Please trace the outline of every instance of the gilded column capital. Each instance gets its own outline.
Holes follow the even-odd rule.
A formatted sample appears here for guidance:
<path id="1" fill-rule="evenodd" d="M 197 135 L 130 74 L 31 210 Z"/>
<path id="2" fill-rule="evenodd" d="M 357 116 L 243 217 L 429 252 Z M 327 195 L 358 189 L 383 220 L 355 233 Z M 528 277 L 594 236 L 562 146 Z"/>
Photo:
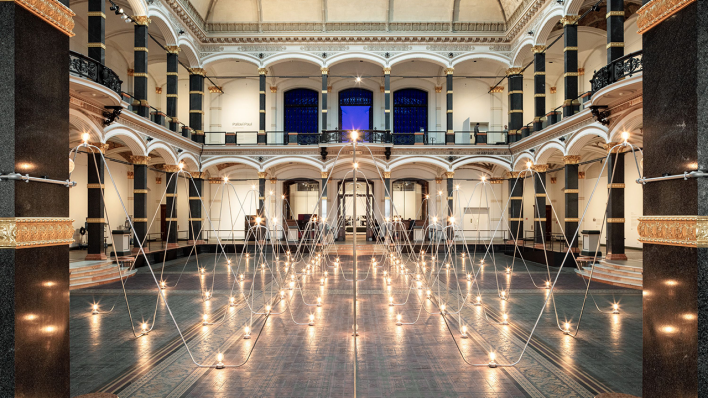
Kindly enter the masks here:
<path id="1" fill-rule="evenodd" d="M 195 75 L 206 76 L 206 73 L 204 69 L 202 68 L 189 68 L 189 73 L 193 75 Z"/>
<path id="2" fill-rule="evenodd" d="M 505 175 L 507 179 L 515 179 L 519 177 L 520 173 L 521 172 L 516 171 L 513 171 L 509 172 L 505 172 L 507 173 Z"/>
<path id="3" fill-rule="evenodd" d="M 329 71 L 329 68 L 325 67 L 322 67 L 321 70 L 321 74 L 324 75 L 328 75 Z"/>
<path id="4" fill-rule="evenodd" d="M 491 178 L 488 180 L 490 184 L 501 184 L 503 183 L 503 179 L 495 178 Z"/>
<path id="5" fill-rule="evenodd" d="M 268 173 L 266 172 L 258 172 L 258 178 L 261 179 L 265 179 Z"/>
<path id="6" fill-rule="evenodd" d="M 452 75 L 454 72 L 454 68 L 450 67 L 451 68 L 445 68 L 444 71 L 446 75 Z"/>
<path id="7" fill-rule="evenodd" d="M 191 175 L 193 179 L 205 179 L 207 175 L 205 172 L 190 172 L 190 176 Z"/>
<path id="8" fill-rule="evenodd" d="M 490 87 L 490 93 L 501 93 L 504 91 L 504 87 L 502 86 L 493 86 L 495 87 Z"/>
<path id="9" fill-rule="evenodd" d="M 391 71 L 391 68 L 390 67 L 387 67 L 383 68 L 383 71 L 385 75 L 390 75 Z"/>
<path id="10" fill-rule="evenodd" d="M 565 164 L 577 164 L 580 162 L 581 156 L 579 155 L 568 155 L 563 157 L 563 160 Z"/>
<path id="11" fill-rule="evenodd" d="M 274 185 L 275 184 L 277 183 L 277 179 L 276 177 L 272 177 L 270 180 L 270 183 Z"/>
<path id="12" fill-rule="evenodd" d="M 546 50 L 546 46 L 544 45 L 535 45 L 537 46 L 533 46 L 532 49 L 534 53 L 541 53 L 545 51 Z"/>
<path id="13" fill-rule="evenodd" d="M 167 53 L 175 54 L 179 54 L 180 50 L 180 47 L 178 46 L 165 46 L 165 51 L 166 49 Z"/>
<path id="14" fill-rule="evenodd" d="M 108 149 L 109 149 L 110 145 L 107 143 L 93 142 L 89 142 L 88 144 L 97 148 L 98 148 L 101 153 L 105 154 Z"/>
<path id="15" fill-rule="evenodd" d="M 442 91 L 442 86 L 435 86 L 435 92 L 437 93 L 441 93 Z"/>
<path id="16" fill-rule="evenodd" d="M 516 75 L 520 75 L 522 72 L 522 68 L 520 67 L 514 67 L 506 70 L 506 74 L 507 76 Z"/>
<path id="17" fill-rule="evenodd" d="M 132 18 L 134 22 L 138 25 L 142 25 L 147 26 L 151 23 L 151 19 L 147 16 L 133 16 Z"/>
<path id="18" fill-rule="evenodd" d="M 454 176 L 454 172 L 452 171 L 447 171 L 449 172 L 445 172 L 445 174 L 448 179 L 452 179 Z"/>
<path id="19" fill-rule="evenodd" d="M 329 178 L 329 172 L 325 171 L 326 172 L 321 172 L 321 179 L 325 179 Z"/>
<path id="20" fill-rule="evenodd" d="M 162 170 L 168 173 L 175 173 L 180 171 L 180 169 L 179 165 L 168 165 L 166 164 L 161 166 Z"/>
<path id="21" fill-rule="evenodd" d="M 441 184 L 442 182 L 442 178 L 440 177 L 436 177 L 435 182 L 436 180 L 436 184 Z"/>
<path id="22" fill-rule="evenodd" d="M 611 153 L 622 153 L 624 148 L 623 146 L 617 146 L 621 144 L 618 142 L 610 142 L 603 145 L 608 154 Z"/>
<path id="23" fill-rule="evenodd" d="M 209 178 L 208 181 L 211 184 L 220 184 L 224 182 L 224 180 L 223 178 L 215 177 L 213 178 Z"/>
<path id="24" fill-rule="evenodd" d="M 223 93 L 223 90 L 221 86 L 209 86 L 208 89 L 209 92 L 212 93 Z"/>
<path id="25" fill-rule="evenodd" d="M 151 160 L 150 156 L 130 156 L 130 162 L 135 165 L 148 165 L 150 158 Z"/>
<path id="26" fill-rule="evenodd" d="M 267 69 L 265 68 L 259 68 L 258 70 L 258 74 L 261 75 L 267 75 Z"/>
<path id="27" fill-rule="evenodd" d="M 577 25 L 578 22 L 580 18 L 580 15 L 566 15 L 560 19 L 560 21 L 564 26 L 569 25 Z"/>
<path id="28" fill-rule="evenodd" d="M 277 91 L 277 86 L 270 86 L 270 92 L 272 93 L 276 93 Z"/>
<path id="29" fill-rule="evenodd" d="M 543 173 L 547 172 L 548 168 L 549 168 L 548 164 L 537 164 L 531 166 L 532 170 L 533 170 L 539 173 Z"/>
<path id="30" fill-rule="evenodd" d="M 383 172 L 383 175 L 385 179 L 390 179 L 391 177 L 391 172 Z"/>

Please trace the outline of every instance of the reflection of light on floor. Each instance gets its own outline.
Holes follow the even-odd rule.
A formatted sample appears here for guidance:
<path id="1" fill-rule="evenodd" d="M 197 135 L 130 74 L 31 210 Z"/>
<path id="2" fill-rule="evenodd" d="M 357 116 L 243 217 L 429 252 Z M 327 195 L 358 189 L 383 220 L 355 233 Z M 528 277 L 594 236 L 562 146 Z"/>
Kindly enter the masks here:
<path id="1" fill-rule="evenodd" d="M 611 317 L 610 332 L 610 336 L 614 344 L 615 343 L 619 343 L 622 336 L 621 332 L 622 326 L 622 320 L 620 314 L 612 314 Z"/>

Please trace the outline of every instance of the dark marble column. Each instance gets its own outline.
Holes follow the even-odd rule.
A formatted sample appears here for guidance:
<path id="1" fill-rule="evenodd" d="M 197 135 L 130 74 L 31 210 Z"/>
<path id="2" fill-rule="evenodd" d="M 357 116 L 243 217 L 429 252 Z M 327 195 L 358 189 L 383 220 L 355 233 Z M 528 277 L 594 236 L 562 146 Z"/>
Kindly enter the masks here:
<path id="1" fill-rule="evenodd" d="M 547 196 L 546 189 L 546 172 L 549 165 L 543 164 L 531 166 L 535 172 L 534 175 L 535 207 L 534 216 L 534 246 L 538 248 L 543 248 L 547 238 L 545 235 L 546 231 L 546 200 Z"/>
<path id="2" fill-rule="evenodd" d="M 386 196 L 384 197 L 385 203 L 385 215 L 384 213 L 385 218 L 390 220 L 392 216 L 392 207 L 391 196 L 392 198 L 391 173 L 389 172 L 383 172 L 384 180 L 385 190 L 384 194 Z"/>
<path id="3" fill-rule="evenodd" d="M 322 114 L 321 121 L 321 126 L 320 130 L 327 130 L 328 114 L 328 76 L 329 68 L 321 68 L 322 87 L 321 96 L 321 110 Z"/>
<path id="4" fill-rule="evenodd" d="M 321 218 L 324 223 L 328 216 L 329 209 L 328 202 L 328 186 L 327 181 L 329 176 L 329 172 L 321 172 L 321 179 L 320 186 L 322 195 L 321 200 Z M 285 215 L 283 215 L 282 218 L 285 219 Z"/>
<path id="5" fill-rule="evenodd" d="M 545 61 L 545 52 L 546 46 L 533 46 L 534 58 L 534 110 L 533 131 L 535 132 L 543 129 L 543 119 L 545 118 L 546 110 L 546 91 L 545 86 L 546 82 Z"/>
<path id="6" fill-rule="evenodd" d="M 452 225 L 451 217 L 454 217 L 454 194 L 455 190 L 454 181 L 454 172 L 446 172 L 447 182 L 447 199 L 448 217 L 447 224 L 448 226 Z M 454 239 L 454 228 L 450 228 L 447 235 L 449 240 Z"/>
<path id="7" fill-rule="evenodd" d="M 106 20 L 105 7 L 106 1 L 102 0 L 89 0 L 88 5 L 88 25 L 87 29 L 88 41 L 88 57 L 93 59 L 104 65 L 105 65 L 105 53 L 106 49 L 105 40 L 105 18 Z"/>
<path id="8" fill-rule="evenodd" d="M 105 188 L 104 181 L 104 172 L 105 164 L 100 152 L 93 150 L 97 152 L 87 154 L 88 162 L 87 172 L 88 206 L 87 217 L 86 221 L 88 225 L 87 229 L 88 249 L 85 260 L 105 260 L 106 258 L 104 245 L 105 241 L 105 227 L 106 223 L 105 214 L 105 206 L 103 198 L 103 192 Z M 93 146 L 98 147 L 102 153 L 108 148 L 108 144 L 96 143 L 89 143 Z"/>
<path id="9" fill-rule="evenodd" d="M 508 96 L 509 100 L 508 107 L 509 119 L 508 123 L 509 127 L 509 131 L 508 135 L 510 143 L 518 141 L 521 137 L 521 131 L 523 124 L 523 76 L 521 73 L 521 68 L 509 68 L 506 73 L 508 78 Z"/>
<path id="10" fill-rule="evenodd" d="M 263 217 L 264 215 L 265 191 L 266 180 L 267 172 L 258 172 L 259 183 L 258 186 L 258 203 L 257 214 Z"/>
<path id="11" fill-rule="evenodd" d="M 625 156 L 621 153 L 616 153 L 623 148 L 617 148 L 610 154 L 607 166 L 608 183 L 607 188 L 609 192 L 608 203 L 607 207 L 606 256 L 606 260 L 626 260 L 625 249 L 625 240 L 624 195 L 625 186 L 624 181 L 624 164 Z M 608 151 L 618 143 L 612 142 L 605 145 Z"/>
<path id="12" fill-rule="evenodd" d="M 148 96 L 148 25 L 150 21 L 146 16 L 137 16 L 133 18 L 135 22 L 134 29 L 134 70 L 133 79 L 134 95 L 135 99 L 132 105 L 139 115 L 146 118 L 150 118 L 150 108 L 147 100 Z"/>
<path id="13" fill-rule="evenodd" d="M 391 103 L 390 82 L 390 78 L 391 68 L 387 67 L 383 69 L 384 75 L 384 113 L 384 128 L 387 132 L 391 130 Z"/>
<path id="14" fill-rule="evenodd" d="M 69 244 L 74 242 L 75 229 L 83 225 L 84 220 L 69 219 L 69 188 L 61 185 L 10 180 L 0 182 L 0 329 L 0 397 L 70 397 L 69 309 Z M 37 7 L 32 13 L 23 6 L 29 2 L 0 2 L 0 75 L 0 122 L 0 169 L 3 173 L 18 172 L 32 176 L 61 180 L 69 178 L 67 159 L 69 144 L 69 43 L 73 22 L 67 1 L 53 3 L 52 8 Z M 25 231 L 38 230 L 40 238 Z M 85 190 L 85 184 L 70 189 Z"/>
<path id="15" fill-rule="evenodd" d="M 267 69 L 263 68 L 258 68 L 259 78 L 259 127 L 257 141 L 259 145 L 267 145 L 266 124 L 266 81 Z"/>
<path id="16" fill-rule="evenodd" d="M 202 230 L 203 218 L 202 212 L 203 208 L 203 201 L 204 173 L 196 172 L 191 172 L 192 179 L 189 183 L 189 208 L 190 212 L 188 221 L 189 225 L 189 244 L 200 244 L 205 243 L 205 234 Z"/>
<path id="17" fill-rule="evenodd" d="M 509 211 L 509 219 L 510 237 L 511 241 L 523 239 L 524 232 L 523 219 L 523 201 L 524 179 L 522 178 L 518 179 L 520 172 L 510 172 L 508 176 L 509 192 L 510 196 Z M 523 241 L 519 243 L 523 246 Z"/>
<path id="18" fill-rule="evenodd" d="M 205 73 L 203 68 L 192 68 L 190 71 L 189 84 L 190 88 L 189 97 L 189 113 L 189 126 L 192 130 L 192 141 L 202 144 L 204 143 L 203 119 L 204 115 L 203 107 L 204 89 L 204 79 Z"/>
<path id="19" fill-rule="evenodd" d="M 133 215 L 134 239 L 133 253 L 138 252 L 141 245 L 145 245 L 144 241 L 147 234 L 147 227 L 148 223 L 147 214 L 147 199 L 148 187 L 147 185 L 149 156 L 131 156 L 131 161 L 133 164 L 134 182 L 133 199 Z"/>
<path id="20" fill-rule="evenodd" d="M 644 217 L 640 219 L 638 230 L 643 246 L 643 397 L 689 397 L 704 396 L 707 390 L 708 368 L 708 307 L 708 178 L 680 179 L 649 183 L 643 186 Z M 708 98 L 705 94 L 708 87 L 708 29 L 708 3 L 704 1 L 685 3 L 685 7 L 662 13 L 664 3 L 655 0 L 644 4 L 646 11 L 638 22 L 639 32 L 643 34 L 643 123 L 644 175 L 649 178 L 665 174 L 677 175 L 694 170 L 708 171 L 708 125 Z M 687 233 L 672 236 L 670 231 L 680 231 Z"/>
<path id="21" fill-rule="evenodd" d="M 607 26 L 607 62 L 608 64 L 624 55 L 624 25 L 625 19 L 624 4 L 624 0 L 607 0 L 607 12 L 606 16 Z"/>
<path id="22" fill-rule="evenodd" d="M 453 75 L 454 69 L 452 68 L 445 69 L 446 77 L 447 96 L 446 100 L 446 104 L 447 108 L 446 113 L 447 120 L 446 121 L 446 145 L 454 145 L 455 141 L 453 118 Z"/>
<path id="23" fill-rule="evenodd" d="M 579 103 L 576 98 L 578 97 L 578 29 L 577 25 L 580 15 L 568 15 L 560 19 L 564 27 L 564 70 L 565 100 L 563 104 L 563 116 L 568 117 L 574 115 L 579 109 Z"/>
<path id="24" fill-rule="evenodd" d="M 580 159 L 580 155 L 569 155 L 563 157 L 565 165 L 565 185 L 564 189 L 565 203 L 565 219 L 564 228 L 565 234 L 568 239 L 572 252 L 578 252 L 579 233 L 577 236 L 576 233 L 579 222 L 578 199 L 579 201 L 579 180 L 578 172 Z M 574 234 L 575 238 L 573 239 Z"/>
<path id="25" fill-rule="evenodd" d="M 177 204 L 178 188 L 179 177 L 178 175 L 179 167 L 175 165 L 164 165 L 162 170 L 165 170 L 166 192 L 165 196 L 166 210 L 166 224 L 168 229 L 167 242 L 167 247 L 169 248 L 178 246 Z"/>
<path id="26" fill-rule="evenodd" d="M 178 46 L 166 46 L 167 54 L 166 92 L 166 112 L 169 119 L 169 129 L 175 132 L 180 132 L 180 125 L 177 118 L 178 96 L 178 66 L 179 68 L 178 58 L 180 47 Z"/>

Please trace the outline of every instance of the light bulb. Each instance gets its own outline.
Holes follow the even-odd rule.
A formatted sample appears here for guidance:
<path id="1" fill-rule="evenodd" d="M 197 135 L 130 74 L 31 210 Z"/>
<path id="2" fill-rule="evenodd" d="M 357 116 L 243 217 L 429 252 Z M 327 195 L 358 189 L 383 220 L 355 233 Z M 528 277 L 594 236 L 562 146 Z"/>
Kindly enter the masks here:
<path id="1" fill-rule="evenodd" d="M 325 279 L 323 278 L 321 278 L 320 283 L 322 285 L 324 285 Z"/>
<path id="2" fill-rule="evenodd" d="M 289 290 L 293 290 L 294 284 L 294 282 L 290 282 L 289 285 Z"/>
<path id="3" fill-rule="evenodd" d="M 314 314 L 310 314 L 309 317 L 309 324 L 310 326 L 314 326 L 315 315 Z"/>
<path id="4" fill-rule="evenodd" d="M 441 304 L 440 307 L 441 313 L 444 314 L 445 312 L 446 305 L 445 304 Z"/>
<path id="5" fill-rule="evenodd" d="M 481 305 L 481 296 L 477 296 L 476 299 L 475 305 L 477 306 Z"/>
<path id="6" fill-rule="evenodd" d="M 511 268 L 507 267 L 506 270 L 506 274 L 510 274 L 511 272 Z"/>
<path id="7" fill-rule="evenodd" d="M 463 325 L 462 328 L 462 332 L 461 337 L 463 338 L 467 338 L 467 329 L 466 325 Z"/>
<path id="8" fill-rule="evenodd" d="M 394 299 L 393 297 L 389 297 L 389 306 L 393 306 L 394 304 Z"/>
<path id="9" fill-rule="evenodd" d="M 613 312 L 611 313 L 615 314 L 619 314 L 619 305 L 616 303 L 615 302 L 612 306 L 613 308 Z"/>
<path id="10" fill-rule="evenodd" d="M 268 305 L 266 307 L 266 313 L 270 313 L 271 309 L 271 307 L 272 306 Z"/>
<path id="11" fill-rule="evenodd" d="M 460 185 L 458 183 L 456 186 L 456 190 L 459 190 L 460 189 Z"/>
<path id="12" fill-rule="evenodd" d="M 226 176 L 224 178 L 223 176 L 223 181 L 226 182 L 228 182 L 229 178 L 230 177 Z"/>
<path id="13" fill-rule="evenodd" d="M 222 360 L 223 362 L 223 355 L 222 353 L 218 353 L 217 356 L 217 361 L 221 362 Z"/>
<path id="14" fill-rule="evenodd" d="M 285 200 L 283 199 L 285 199 L 285 195 L 281 195 L 281 199 Z"/>
<path id="15" fill-rule="evenodd" d="M 255 189 L 256 188 L 254 184 L 252 185 L 252 189 Z"/>
<path id="16" fill-rule="evenodd" d="M 531 169 L 532 165 L 533 165 L 532 162 L 530 162 L 530 161 L 526 163 L 526 165 L 527 169 Z"/>
<path id="17" fill-rule="evenodd" d="M 451 216 L 449 219 L 450 223 L 453 224 L 455 223 L 455 217 Z"/>
<path id="18" fill-rule="evenodd" d="M 401 314 L 397 314 L 397 320 L 396 324 L 400 326 L 402 324 L 401 319 L 402 321 L 402 316 Z"/>
<path id="19" fill-rule="evenodd" d="M 627 133 L 626 131 L 621 134 L 621 138 L 626 142 L 628 139 L 630 135 L 628 131 Z"/>
<path id="20" fill-rule="evenodd" d="M 277 218 L 275 217 L 273 217 L 272 222 L 275 224 L 277 224 Z"/>
<path id="21" fill-rule="evenodd" d="M 203 314 L 203 325 L 207 325 L 208 324 L 207 320 L 208 322 L 208 316 L 207 314 Z"/>
<path id="22" fill-rule="evenodd" d="M 353 163 L 353 166 L 355 169 L 358 168 L 358 162 L 354 162 L 356 163 Z"/>
<path id="23" fill-rule="evenodd" d="M 274 192 L 271 190 L 269 192 L 270 195 L 273 195 Z"/>
<path id="24" fill-rule="evenodd" d="M 244 274 L 240 274 L 239 278 L 242 282 L 244 279 Z"/>
<path id="25" fill-rule="evenodd" d="M 90 134 L 88 133 L 83 133 L 81 136 L 84 143 L 85 144 L 87 144 L 89 139 L 90 139 Z"/>
<path id="26" fill-rule="evenodd" d="M 317 306 L 320 307 L 321 305 L 321 298 L 319 297 L 317 297 Z"/>
<path id="27" fill-rule="evenodd" d="M 439 190 L 438 192 L 438 196 L 441 196 L 442 194 L 442 190 Z"/>
<path id="28" fill-rule="evenodd" d="M 490 352 L 489 355 L 489 362 L 488 366 L 491 368 L 496 368 L 496 366 L 495 357 L 496 357 L 494 352 Z"/>
<path id="29" fill-rule="evenodd" d="M 357 76 L 355 79 L 356 82 L 359 83 L 360 83 L 362 79 L 360 79 L 362 78 Z"/>
<path id="30" fill-rule="evenodd" d="M 235 304 L 235 296 L 234 298 L 233 296 L 229 298 L 229 304 L 232 308 Z"/>
<path id="31" fill-rule="evenodd" d="M 451 264 L 447 263 L 445 264 L 446 268 L 448 268 L 449 270 L 450 265 Z"/>
<path id="32" fill-rule="evenodd" d="M 485 182 L 486 180 L 486 176 L 482 176 L 481 179 L 482 182 Z"/>
<path id="33" fill-rule="evenodd" d="M 183 170 L 184 166 L 184 163 L 180 162 L 178 165 L 179 169 L 182 170 Z"/>
<path id="34" fill-rule="evenodd" d="M 546 289 L 550 289 L 550 281 L 546 281 L 545 283 L 545 287 Z"/>
<path id="35" fill-rule="evenodd" d="M 351 135 L 351 139 L 354 140 L 358 139 L 358 131 L 354 130 L 355 131 L 352 131 L 350 135 Z M 360 79 L 361 78 L 357 78 L 358 80 L 356 81 L 360 81 Z"/>
<path id="36" fill-rule="evenodd" d="M 505 313 L 503 313 L 502 316 L 502 322 L 499 324 L 504 325 L 508 325 L 508 315 Z"/>
<path id="37" fill-rule="evenodd" d="M 245 326 L 244 329 L 244 339 L 250 339 L 251 337 L 251 331 L 249 326 Z"/>
<path id="38" fill-rule="evenodd" d="M 257 223 L 255 224 L 260 224 L 261 222 L 261 217 L 256 217 L 255 222 Z"/>
<path id="39" fill-rule="evenodd" d="M 285 294 L 285 291 L 283 290 L 280 291 L 281 298 L 284 298 Z"/>
<path id="40" fill-rule="evenodd" d="M 145 332 L 146 332 L 148 328 L 148 324 L 144 322 L 143 322 L 141 326 L 141 327 L 144 333 Z"/>
<path id="41" fill-rule="evenodd" d="M 92 309 L 93 309 L 92 314 L 99 314 L 98 307 L 99 309 L 98 304 L 93 304 Z"/>
<path id="42" fill-rule="evenodd" d="M 436 223 L 437 223 L 438 219 L 437 217 L 433 217 L 433 222 Z"/>

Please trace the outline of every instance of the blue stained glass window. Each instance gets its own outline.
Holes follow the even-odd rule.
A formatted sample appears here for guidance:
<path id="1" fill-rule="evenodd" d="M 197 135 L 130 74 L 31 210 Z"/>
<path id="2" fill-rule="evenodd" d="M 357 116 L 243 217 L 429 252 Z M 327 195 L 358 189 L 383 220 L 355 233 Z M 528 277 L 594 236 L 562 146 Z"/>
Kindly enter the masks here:
<path id="1" fill-rule="evenodd" d="M 417 89 L 410 88 L 397 90 L 393 94 L 393 129 L 394 133 L 410 133 L 428 130 L 428 92 Z"/>
<path id="2" fill-rule="evenodd" d="M 284 128 L 286 132 L 309 133 L 318 133 L 318 107 L 319 95 L 317 91 L 303 88 L 298 88 L 284 92 Z"/>

